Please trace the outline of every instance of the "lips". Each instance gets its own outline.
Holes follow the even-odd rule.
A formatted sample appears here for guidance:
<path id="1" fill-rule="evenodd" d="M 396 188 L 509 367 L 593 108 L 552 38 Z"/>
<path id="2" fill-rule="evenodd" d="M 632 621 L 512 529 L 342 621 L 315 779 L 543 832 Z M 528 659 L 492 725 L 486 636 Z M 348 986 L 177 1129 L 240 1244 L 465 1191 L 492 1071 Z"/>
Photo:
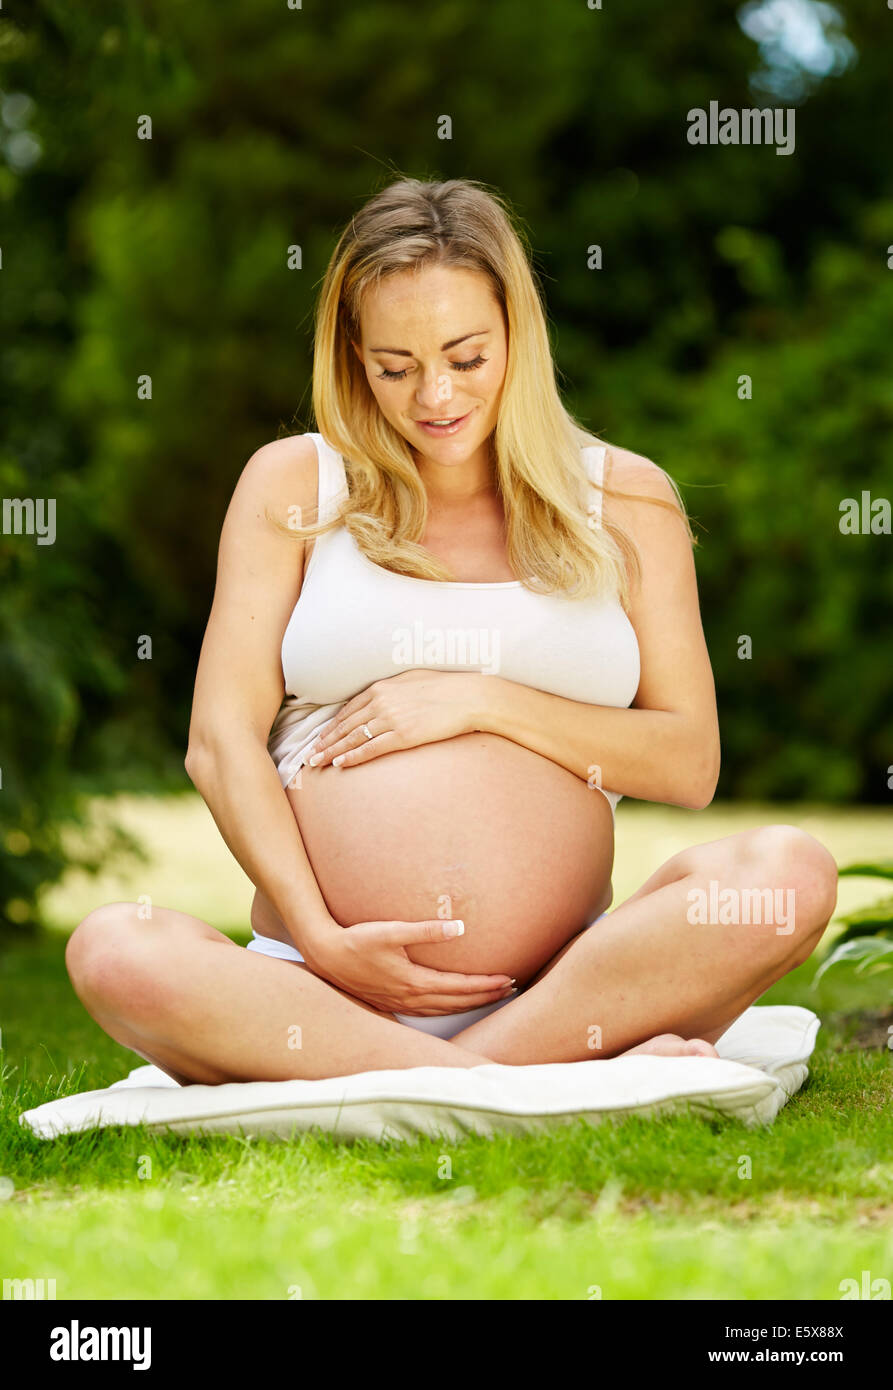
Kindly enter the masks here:
<path id="1" fill-rule="evenodd" d="M 469 412 L 459 417 L 435 417 L 431 419 L 415 421 L 416 425 L 427 434 L 433 437 L 443 437 L 455 434 L 462 428 L 472 412 Z"/>

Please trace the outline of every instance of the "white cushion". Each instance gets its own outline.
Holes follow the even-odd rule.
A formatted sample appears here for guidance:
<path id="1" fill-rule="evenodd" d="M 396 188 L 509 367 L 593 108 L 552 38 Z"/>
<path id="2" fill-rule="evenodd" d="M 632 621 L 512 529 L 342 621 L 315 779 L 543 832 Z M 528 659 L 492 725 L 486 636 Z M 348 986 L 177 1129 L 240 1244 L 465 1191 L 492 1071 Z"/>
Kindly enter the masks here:
<path id="1" fill-rule="evenodd" d="M 19 1120 L 41 1138 L 112 1125 L 146 1125 L 155 1130 L 237 1133 L 284 1138 L 315 1127 L 342 1138 L 413 1138 L 423 1134 L 455 1139 L 467 1133 L 521 1132 L 583 1118 L 592 1123 L 609 1114 L 660 1114 L 688 1109 L 731 1116 L 749 1125 L 769 1123 L 805 1080 L 820 1020 L 808 1009 L 792 1006 L 751 1006 L 716 1044 L 721 1058 L 638 1056 L 518 1067 L 491 1063 L 470 1069 L 430 1067 L 376 1071 L 328 1079 L 181 1086 L 154 1066 L 141 1066 L 111 1087 L 54 1100 L 22 1114 Z"/>

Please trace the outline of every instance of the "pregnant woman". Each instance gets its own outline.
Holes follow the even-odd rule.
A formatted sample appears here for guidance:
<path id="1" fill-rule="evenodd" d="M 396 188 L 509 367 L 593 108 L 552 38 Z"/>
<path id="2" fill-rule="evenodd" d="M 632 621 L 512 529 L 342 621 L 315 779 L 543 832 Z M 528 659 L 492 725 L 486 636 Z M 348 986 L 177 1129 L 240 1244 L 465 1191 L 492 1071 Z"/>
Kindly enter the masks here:
<path id="1" fill-rule="evenodd" d="M 200 658 L 186 768 L 255 889 L 249 949 L 180 911 L 114 903 L 92 912 L 72 935 L 66 959 L 77 995 L 110 1036 L 184 1082 L 326 1077 L 371 1069 L 591 1060 L 634 1051 L 715 1055 L 714 1042 L 772 983 L 810 955 L 836 906 L 836 869 L 828 850 L 796 826 L 768 825 L 680 852 L 610 913 L 614 810 L 621 795 L 701 809 L 712 800 L 720 762 L 714 687 L 699 614 L 690 532 L 674 486 L 654 463 L 588 436 L 559 400 L 543 308 L 523 245 L 500 201 L 472 182 L 395 181 L 354 215 L 334 253 L 318 303 L 313 392 L 316 433 L 266 444 L 243 469 L 222 530 L 215 597 Z"/>

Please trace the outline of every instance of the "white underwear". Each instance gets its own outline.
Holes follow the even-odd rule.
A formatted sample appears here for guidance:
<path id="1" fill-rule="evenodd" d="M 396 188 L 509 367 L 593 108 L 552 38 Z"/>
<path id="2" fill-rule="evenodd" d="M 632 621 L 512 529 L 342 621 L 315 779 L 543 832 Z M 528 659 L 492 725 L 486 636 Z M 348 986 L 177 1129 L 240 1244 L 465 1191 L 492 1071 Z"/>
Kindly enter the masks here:
<path id="1" fill-rule="evenodd" d="M 455 1013 L 435 1016 L 415 1016 L 397 1013 L 393 1016 L 399 1022 L 434 1036 L 449 1039 L 467 1027 L 509 1003 L 519 995 L 515 994 L 503 999 L 468 1010 Z M 254 939 L 247 944 L 247 949 L 275 958 L 301 963 L 305 960 L 295 946 L 277 939 L 261 935 L 252 929 Z M 604 913 L 597 920 L 608 914 Z"/>

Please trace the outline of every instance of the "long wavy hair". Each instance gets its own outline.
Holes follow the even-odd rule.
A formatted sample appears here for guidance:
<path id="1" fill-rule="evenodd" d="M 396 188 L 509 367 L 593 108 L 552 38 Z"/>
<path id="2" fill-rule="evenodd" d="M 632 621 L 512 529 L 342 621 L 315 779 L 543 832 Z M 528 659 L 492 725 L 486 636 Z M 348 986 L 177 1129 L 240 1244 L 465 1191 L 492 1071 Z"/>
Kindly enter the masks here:
<path id="1" fill-rule="evenodd" d="M 369 560 L 385 569 L 426 580 L 452 580 L 451 570 L 421 545 L 427 518 L 427 496 L 408 444 L 381 413 L 351 343 L 360 340 L 360 312 L 364 294 L 387 276 L 435 265 L 470 269 L 487 275 L 507 325 L 507 365 L 491 452 L 506 519 L 507 559 L 512 570 L 530 590 L 578 597 L 614 594 L 624 603 L 639 572 L 639 557 L 629 534 L 607 519 L 601 528 L 590 526 L 586 506 L 592 490 L 580 449 L 600 442 L 576 423 L 559 396 L 543 301 L 533 271 L 526 236 L 498 196 L 477 182 L 463 179 L 440 182 L 401 178 L 384 187 L 356 213 L 341 235 L 326 272 L 316 310 L 312 407 L 318 431 L 344 457 L 349 494 L 335 517 L 290 529 L 307 540 L 343 524 Z M 674 502 L 648 498 L 656 504 L 676 509 Z M 674 485 L 680 515 L 689 526 Z M 605 487 L 606 495 L 627 496 Z"/>

